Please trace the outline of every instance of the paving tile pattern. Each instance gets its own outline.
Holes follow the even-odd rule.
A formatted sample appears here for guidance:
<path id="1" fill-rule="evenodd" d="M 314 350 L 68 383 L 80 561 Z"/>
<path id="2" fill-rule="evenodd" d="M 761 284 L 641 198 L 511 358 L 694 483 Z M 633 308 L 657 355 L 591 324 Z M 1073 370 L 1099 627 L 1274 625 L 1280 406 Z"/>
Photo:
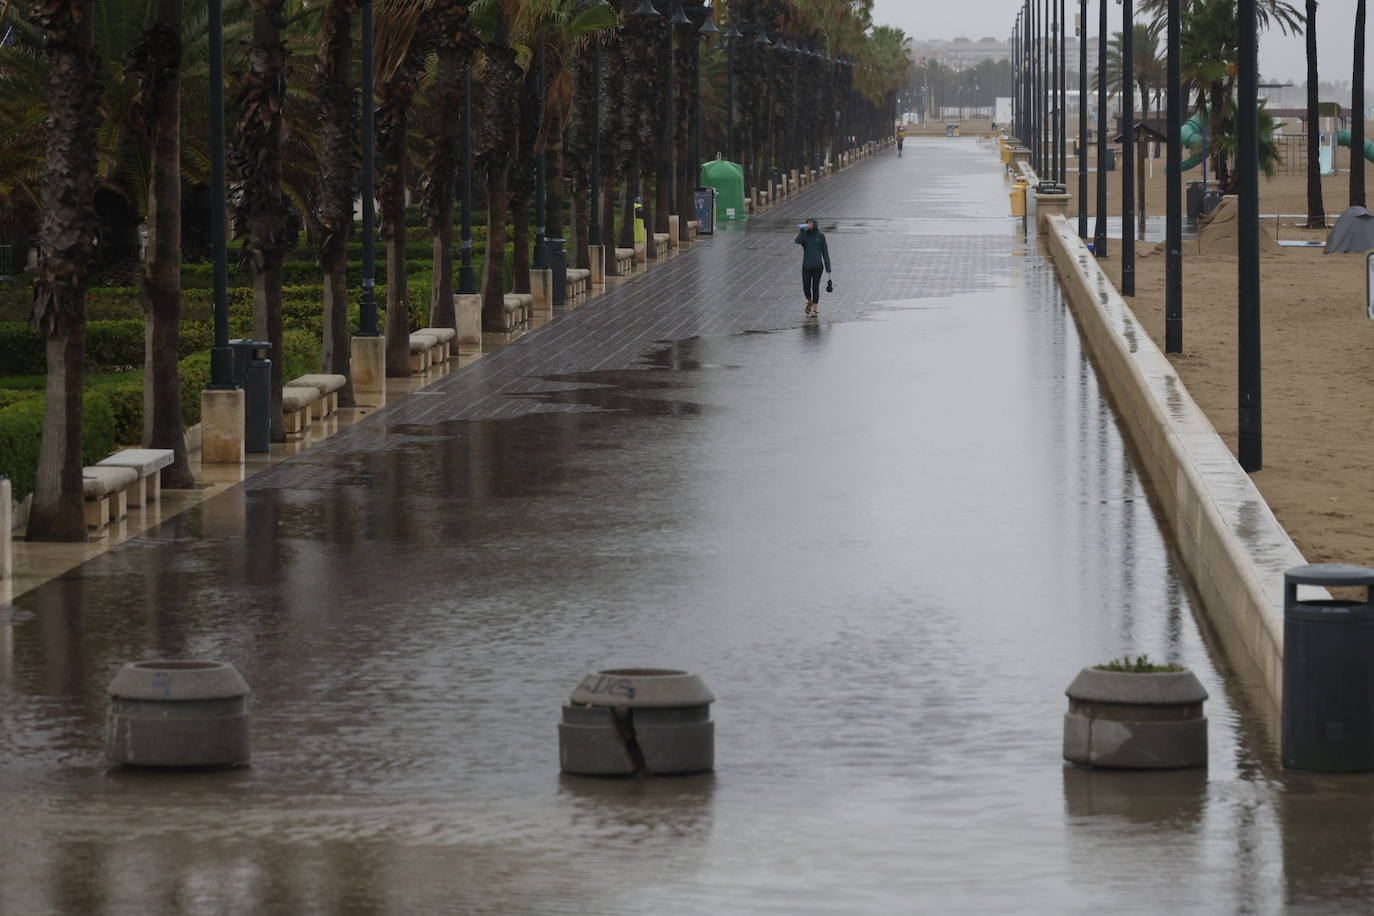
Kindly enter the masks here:
<path id="1" fill-rule="evenodd" d="M 959 194 L 959 157 L 934 157 L 918 169 L 908 159 L 904 174 L 911 175 L 912 198 L 891 193 L 891 182 L 873 180 L 875 172 L 904 168 L 890 151 L 834 175 L 748 222 L 743 230 L 722 231 L 579 308 L 561 313 L 549 324 L 373 416 L 292 460 L 256 475 L 244 484 L 247 489 L 329 487 L 334 471 L 332 458 L 343 453 L 394 448 L 408 440 L 406 427 L 464 420 L 510 418 L 534 412 L 590 408 L 548 402 L 540 396 L 579 384 L 565 379 L 580 373 L 635 368 L 660 342 L 790 327 L 803 323 L 799 251 L 793 240 L 798 222 L 815 216 L 828 236 L 836 293 L 821 295 L 824 321 L 855 320 L 887 301 L 949 296 L 1003 285 L 1024 266 L 1008 255 L 1006 213 L 973 212 Z M 929 188 L 914 183 L 937 181 L 947 191 L 933 199 Z"/>

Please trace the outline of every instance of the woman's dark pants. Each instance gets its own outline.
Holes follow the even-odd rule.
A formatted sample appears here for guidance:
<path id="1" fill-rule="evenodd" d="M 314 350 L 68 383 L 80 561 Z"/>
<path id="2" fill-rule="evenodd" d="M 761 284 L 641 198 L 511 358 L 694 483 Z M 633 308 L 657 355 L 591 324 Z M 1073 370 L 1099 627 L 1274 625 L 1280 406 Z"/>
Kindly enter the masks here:
<path id="1" fill-rule="evenodd" d="M 802 269 L 803 286 L 807 301 L 813 303 L 818 303 L 820 295 L 820 284 L 823 268 L 807 268 Z"/>

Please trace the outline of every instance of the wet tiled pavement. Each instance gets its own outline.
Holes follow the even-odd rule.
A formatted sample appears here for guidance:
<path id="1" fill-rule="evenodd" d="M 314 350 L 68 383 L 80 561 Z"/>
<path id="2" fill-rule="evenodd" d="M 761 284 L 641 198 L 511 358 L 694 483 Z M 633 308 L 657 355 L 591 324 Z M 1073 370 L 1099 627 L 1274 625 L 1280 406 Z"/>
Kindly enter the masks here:
<path id="1" fill-rule="evenodd" d="M 678 258 L 19 599 L 0 618 L 0 913 L 547 913 L 1348 912 L 1374 885 L 1368 781 L 1282 775 L 1262 718 L 1251 713 L 1244 682 L 1209 653 L 1208 640 L 1045 262 L 1005 216 L 1006 193 L 996 155 L 972 139 L 911 139 L 905 156 L 871 160 Z M 712 776 L 618 781 L 558 776 L 555 726 L 561 702 L 587 669 L 628 665 L 671 665 L 699 672 L 716 693 L 717 769 Z M 125 660 L 209 656 L 233 661 L 254 688 L 254 765 L 236 772 L 178 774 L 109 771 L 102 760 L 103 689 Z M 1065 768 L 1059 756 L 1063 690 L 1078 668 L 1130 651 L 1191 665 L 1209 689 L 1211 768 L 1186 774 L 1104 774 Z M 828 230 L 838 292 L 822 300 L 822 322 L 804 322 L 792 225 L 812 215 Z"/>

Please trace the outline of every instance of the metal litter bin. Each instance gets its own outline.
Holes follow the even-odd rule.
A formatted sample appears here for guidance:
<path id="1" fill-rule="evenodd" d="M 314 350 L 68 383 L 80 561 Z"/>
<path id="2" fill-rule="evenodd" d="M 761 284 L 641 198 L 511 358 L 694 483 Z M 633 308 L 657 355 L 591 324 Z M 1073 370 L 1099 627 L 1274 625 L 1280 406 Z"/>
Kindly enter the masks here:
<path id="1" fill-rule="evenodd" d="M 246 452 L 270 452 L 271 368 L 272 364 L 268 356 L 271 349 L 270 342 L 247 339 L 230 339 L 229 345 L 233 355 L 233 376 L 235 387 L 244 389 L 245 405 L 245 431 L 244 447 Z"/>
<path id="2" fill-rule="evenodd" d="M 699 235 L 709 235 L 714 233 L 715 205 L 716 189 L 711 187 L 697 187 L 694 192 L 694 201 Z"/>
<path id="3" fill-rule="evenodd" d="M 1105 149 L 1105 171 L 1115 171 L 1116 167 L 1116 150 L 1110 146 Z"/>
<path id="4" fill-rule="evenodd" d="M 1288 768 L 1324 772 L 1374 772 L 1374 604 L 1371 600 L 1374 569 L 1344 564 L 1317 564 L 1291 569 L 1285 573 L 1285 604 L 1281 764 Z M 1298 601 L 1297 586 L 1364 587 L 1364 601 L 1332 599 Z"/>

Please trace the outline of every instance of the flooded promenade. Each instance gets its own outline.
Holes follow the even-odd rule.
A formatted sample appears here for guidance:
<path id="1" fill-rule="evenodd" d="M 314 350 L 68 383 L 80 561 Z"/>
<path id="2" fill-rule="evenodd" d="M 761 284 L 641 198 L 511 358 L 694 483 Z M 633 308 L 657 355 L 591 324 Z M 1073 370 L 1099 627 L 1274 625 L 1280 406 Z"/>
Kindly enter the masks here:
<path id="1" fill-rule="evenodd" d="M 1351 913 L 1374 893 L 1374 779 L 1286 775 L 1243 683 L 1215 653 L 1045 259 L 1008 213 L 998 155 L 970 138 L 911 139 L 902 159 L 884 153 L 669 262 L 353 427 L 17 599 L 0 613 L 0 914 L 437 914 Z M 706 776 L 615 781 L 559 776 L 556 728 L 560 704 L 588 669 L 648 665 L 696 671 L 715 692 L 716 773 Z M 253 766 L 235 772 L 167 774 L 108 770 L 103 757 L 104 688 L 126 660 L 204 656 L 233 662 L 253 688 Z M 1065 688 L 1079 668 L 1130 652 L 1191 666 L 1209 691 L 1210 769 L 1175 774 L 1101 773 L 1066 768 L 1059 754 Z M 827 235 L 835 270 L 818 322 L 804 322 L 794 224 L 814 215 Z"/>

